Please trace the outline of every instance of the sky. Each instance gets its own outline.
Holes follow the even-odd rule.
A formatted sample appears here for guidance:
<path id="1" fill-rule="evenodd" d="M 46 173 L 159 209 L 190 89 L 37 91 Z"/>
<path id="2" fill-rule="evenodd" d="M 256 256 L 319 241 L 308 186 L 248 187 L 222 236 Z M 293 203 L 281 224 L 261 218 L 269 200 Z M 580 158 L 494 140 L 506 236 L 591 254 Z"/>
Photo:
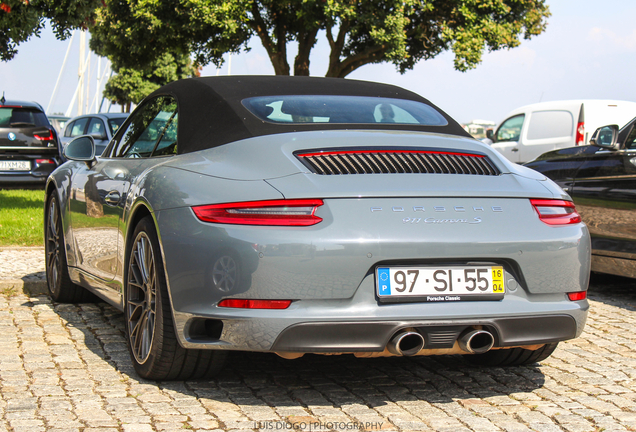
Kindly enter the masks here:
<path id="1" fill-rule="evenodd" d="M 546 32 L 529 40 L 523 40 L 519 47 L 485 54 L 480 65 L 475 69 L 464 73 L 453 70 L 453 53 L 444 53 L 434 59 L 418 63 L 414 69 L 401 75 L 392 64 L 366 65 L 350 74 L 347 78 L 381 82 L 398 85 L 422 95 L 460 122 L 465 123 L 478 119 L 501 122 L 509 111 L 524 105 L 544 101 L 575 99 L 608 99 L 636 101 L 636 27 L 632 19 L 636 14 L 636 0 L 547 0 L 551 13 Z M 48 27 L 39 38 L 34 37 L 19 46 L 17 56 L 9 62 L 0 62 L 0 92 L 4 91 L 7 99 L 32 100 L 47 108 L 59 77 L 58 89 L 47 114 L 67 112 L 78 83 L 79 35 L 75 36 L 65 68 L 60 73 L 69 41 L 57 41 Z M 201 75 L 233 75 L 274 74 L 264 48 L 253 38 L 250 52 L 232 56 L 218 71 L 214 65 L 204 67 Z M 328 46 L 323 36 L 311 53 L 310 75 L 323 76 L 327 69 Z M 89 101 L 94 108 L 97 58 L 91 58 L 91 87 Z M 293 64 L 294 46 L 289 45 L 289 63 Z M 115 105 L 110 111 L 120 111 Z M 78 113 L 75 105 L 72 115 Z M 106 102 L 102 110 L 109 108 Z"/>

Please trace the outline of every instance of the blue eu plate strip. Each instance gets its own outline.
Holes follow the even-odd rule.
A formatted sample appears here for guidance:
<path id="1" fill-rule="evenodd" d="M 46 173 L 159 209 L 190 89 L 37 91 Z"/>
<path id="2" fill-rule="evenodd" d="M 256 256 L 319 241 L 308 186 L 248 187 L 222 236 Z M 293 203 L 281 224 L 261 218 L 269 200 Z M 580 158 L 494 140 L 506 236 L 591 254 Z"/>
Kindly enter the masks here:
<path id="1" fill-rule="evenodd" d="M 390 273 L 389 268 L 378 268 L 377 271 L 379 290 L 379 295 L 391 295 L 390 280 Z"/>

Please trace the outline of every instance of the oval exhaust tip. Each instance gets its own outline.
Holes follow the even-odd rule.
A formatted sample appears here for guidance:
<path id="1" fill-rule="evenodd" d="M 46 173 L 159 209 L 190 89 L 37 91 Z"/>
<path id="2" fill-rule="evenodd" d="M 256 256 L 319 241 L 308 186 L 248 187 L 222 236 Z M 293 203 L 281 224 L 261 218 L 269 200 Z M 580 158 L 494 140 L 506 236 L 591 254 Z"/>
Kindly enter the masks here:
<path id="1" fill-rule="evenodd" d="M 458 341 L 460 348 L 464 351 L 474 354 L 481 354 L 490 350 L 494 345 L 494 336 L 489 332 L 485 330 L 471 330 L 460 336 Z"/>
<path id="2" fill-rule="evenodd" d="M 424 346 L 424 337 L 419 333 L 412 331 L 403 331 L 395 334 L 387 346 L 387 348 L 392 354 L 403 356 L 412 356 L 418 353 Z"/>

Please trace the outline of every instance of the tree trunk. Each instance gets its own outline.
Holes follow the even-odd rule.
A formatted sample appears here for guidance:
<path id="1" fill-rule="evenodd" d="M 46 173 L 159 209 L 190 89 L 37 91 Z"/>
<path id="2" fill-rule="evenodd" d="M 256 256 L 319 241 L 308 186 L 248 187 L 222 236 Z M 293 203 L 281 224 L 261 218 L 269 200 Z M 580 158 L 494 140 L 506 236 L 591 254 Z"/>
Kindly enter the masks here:
<path id="1" fill-rule="evenodd" d="M 253 2 L 252 7 L 253 21 L 249 24 L 259 37 L 263 46 L 266 50 L 273 66 L 276 75 L 290 75 L 290 67 L 287 61 L 286 43 L 283 28 L 277 28 L 276 31 L 278 37 L 275 43 L 268 31 L 267 26 L 260 13 L 258 2 Z"/>
<path id="2" fill-rule="evenodd" d="M 294 65 L 294 75 L 299 76 L 309 76 L 310 74 L 309 68 L 310 62 L 310 53 L 316 42 L 316 36 L 318 32 L 318 28 L 315 28 L 299 36 L 298 51 Z"/>
<path id="3" fill-rule="evenodd" d="M 330 57 L 330 62 L 328 70 L 325 76 L 332 77 L 343 78 L 355 70 L 367 64 L 380 62 L 384 60 L 385 53 L 387 48 L 383 45 L 376 45 L 378 46 L 371 47 L 360 53 L 349 57 L 341 61 L 339 53 L 334 53 L 333 48 Z"/>

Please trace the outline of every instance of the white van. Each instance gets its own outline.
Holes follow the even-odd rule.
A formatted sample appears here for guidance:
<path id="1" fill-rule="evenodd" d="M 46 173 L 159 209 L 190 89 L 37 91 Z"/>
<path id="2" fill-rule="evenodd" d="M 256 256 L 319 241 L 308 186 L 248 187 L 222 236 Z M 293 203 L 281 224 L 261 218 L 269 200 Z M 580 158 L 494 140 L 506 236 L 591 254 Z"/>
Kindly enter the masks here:
<path id="1" fill-rule="evenodd" d="M 503 122 L 499 125 L 490 139 L 483 140 L 513 162 L 524 163 L 534 159 L 544 153 L 555 149 L 588 144 L 589 139 L 597 128 L 609 124 L 617 124 L 621 127 L 636 116 L 636 102 L 605 100 L 572 100 L 547 102 L 528 105 L 514 110 L 508 114 Z"/>

